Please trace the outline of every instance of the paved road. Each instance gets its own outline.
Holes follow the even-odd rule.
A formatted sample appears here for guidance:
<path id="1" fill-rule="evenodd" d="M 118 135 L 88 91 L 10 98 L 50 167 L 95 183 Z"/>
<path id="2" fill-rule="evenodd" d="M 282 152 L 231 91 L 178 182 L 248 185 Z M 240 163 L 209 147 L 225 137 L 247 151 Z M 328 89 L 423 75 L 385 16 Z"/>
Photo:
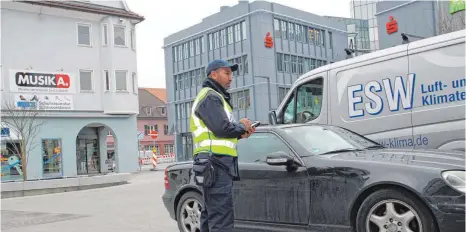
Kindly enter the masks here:
<path id="1" fill-rule="evenodd" d="M 163 165 L 159 165 L 159 171 L 145 171 L 135 174 L 130 184 L 112 187 L 63 193 L 17 198 L 1 199 L 1 231 L 16 232 L 81 232 L 85 231 L 102 232 L 178 232 L 176 222 L 170 218 L 163 205 L 161 198 L 164 191 L 163 172 Z"/>

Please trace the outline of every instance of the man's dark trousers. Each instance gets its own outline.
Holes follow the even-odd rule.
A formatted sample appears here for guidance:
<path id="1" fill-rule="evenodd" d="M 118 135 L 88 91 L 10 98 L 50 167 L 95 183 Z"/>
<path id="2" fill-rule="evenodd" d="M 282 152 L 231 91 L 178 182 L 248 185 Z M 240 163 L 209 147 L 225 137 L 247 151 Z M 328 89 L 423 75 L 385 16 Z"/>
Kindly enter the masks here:
<path id="1" fill-rule="evenodd" d="M 209 188 L 204 187 L 203 190 L 204 202 L 204 206 L 201 213 L 200 224 L 200 232 L 232 232 L 234 225 L 234 219 L 233 198 L 232 194 L 233 178 L 224 170 L 217 166 L 216 173 L 217 177 L 215 183 Z M 222 157 L 217 158 L 224 163 L 227 167 L 231 167 L 233 161 L 232 157 Z"/>

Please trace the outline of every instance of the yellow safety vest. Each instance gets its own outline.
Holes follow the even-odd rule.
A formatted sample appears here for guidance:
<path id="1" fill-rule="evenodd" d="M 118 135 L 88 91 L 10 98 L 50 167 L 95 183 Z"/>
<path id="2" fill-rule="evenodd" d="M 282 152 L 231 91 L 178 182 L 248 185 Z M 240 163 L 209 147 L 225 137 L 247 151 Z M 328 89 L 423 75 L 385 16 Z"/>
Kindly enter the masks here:
<path id="1" fill-rule="evenodd" d="M 193 103 L 191 111 L 190 127 L 193 138 L 193 143 L 194 149 L 193 154 L 194 156 L 202 152 L 210 152 L 215 153 L 221 155 L 227 155 L 235 157 L 237 156 L 237 152 L 236 147 L 238 142 L 238 138 L 219 138 L 214 135 L 206 126 L 203 121 L 196 116 L 195 110 L 200 101 L 204 99 L 209 92 L 215 94 L 219 95 L 223 102 L 224 110 L 228 117 L 231 123 L 234 119 L 231 107 L 226 101 L 221 94 L 211 88 L 205 87 L 200 90 Z"/>

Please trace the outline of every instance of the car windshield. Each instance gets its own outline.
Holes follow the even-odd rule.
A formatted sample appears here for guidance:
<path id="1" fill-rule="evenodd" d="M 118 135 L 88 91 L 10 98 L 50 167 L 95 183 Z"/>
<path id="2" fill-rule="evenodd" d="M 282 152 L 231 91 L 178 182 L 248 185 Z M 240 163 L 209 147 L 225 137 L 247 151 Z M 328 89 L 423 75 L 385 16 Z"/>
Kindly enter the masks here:
<path id="1" fill-rule="evenodd" d="M 319 155 L 339 151 L 346 151 L 364 149 L 378 147 L 382 148 L 381 145 L 348 130 L 332 126 L 325 126 L 327 127 L 320 126 L 306 125 L 304 126 L 290 127 L 283 130 L 303 147 L 313 155 Z"/>

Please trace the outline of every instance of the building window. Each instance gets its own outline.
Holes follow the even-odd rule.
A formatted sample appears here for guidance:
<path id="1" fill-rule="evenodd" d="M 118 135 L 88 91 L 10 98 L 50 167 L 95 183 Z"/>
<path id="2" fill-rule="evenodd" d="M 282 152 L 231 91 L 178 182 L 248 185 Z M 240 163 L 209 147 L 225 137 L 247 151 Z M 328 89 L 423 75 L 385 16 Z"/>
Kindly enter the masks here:
<path id="1" fill-rule="evenodd" d="M 288 24 L 289 40 L 293 40 L 291 41 L 295 40 L 294 29 L 294 23 L 289 22 Z"/>
<path id="2" fill-rule="evenodd" d="M 92 71 L 88 70 L 81 70 L 79 71 L 80 75 L 80 90 L 83 91 L 91 91 L 93 90 L 92 81 Z"/>
<path id="3" fill-rule="evenodd" d="M 108 44 L 108 26 L 107 24 L 103 24 L 102 27 L 103 32 L 102 33 L 102 42 L 103 46 L 107 46 Z"/>
<path id="4" fill-rule="evenodd" d="M 79 23 L 77 26 L 78 38 L 78 45 L 87 46 L 91 46 L 91 24 L 83 24 Z"/>
<path id="5" fill-rule="evenodd" d="M 205 46 L 204 37 L 202 37 L 201 40 L 201 52 L 204 53 L 205 53 Z"/>
<path id="6" fill-rule="evenodd" d="M 108 91 L 110 90 L 110 83 L 109 72 L 108 70 L 104 70 L 105 84 L 105 90 Z"/>
<path id="7" fill-rule="evenodd" d="M 192 39 L 189 43 L 189 45 L 190 57 L 194 57 L 194 42 Z"/>
<path id="8" fill-rule="evenodd" d="M 132 28 L 130 33 L 131 37 L 131 48 L 134 50 L 136 50 L 136 43 L 135 34 L 135 30 L 133 29 Z"/>
<path id="9" fill-rule="evenodd" d="M 291 56 L 292 72 L 292 73 L 296 74 L 297 72 L 297 57 L 293 55 Z"/>
<path id="10" fill-rule="evenodd" d="M 115 75 L 116 91 L 127 91 L 127 71 L 115 71 Z"/>
<path id="11" fill-rule="evenodd" d="M 233 27 L 231 26 L 229 27 L 228 28 L 228 44 L 232 44 L 233 42 Z"/>
<path id="12" fill-rule="evenodd" d="M 220 32 L 220 46 L 222 47 L 226 46 L 226 33 L 225 29 L 222 29 Z"/>
<path id="13" fill-rule="evenodd" d="M 308 31 L 309 42 L 310 44 L 314 44 L 315 42 L 314 37 L 315 39 L 314 35 L 315 37 L 314 33 L 314 29 L 313 28 L 309 28 Z"/>
<path id="14" fill-rule="evenodd" d="M 169 155 L 173 153 L 174 153 L 174 145 L 172 144 L 165 144 L 164 147 L 164 153 L 165 155 Z"/>
<path id="15" fill-rule="evenodd" d="M 219 32 L 215 32 L 214 35 L 214 47 L 215 49 L 220 47 L 220 40 L 219 36 L 220 32 L 218 31 Z"/>
<path id="16" fill-rule="evenodd" d="M 181 117 L 182 119 L 186 118 L 185 112 L 186 114 L 185 107 L 185 103 L 181 103 L 180 105 Z"/>
<path id="17" fill-rule="evenodd" d="M 133 72 L 132 75 L 132 81 L 133 93 L 136 93 L 137 95 L 138 91 L 138 85 L 136 73 Z"/>
<path id="18" fill-rule="evenodd" d="M 196 71 L 196 75 L 198 79 L 197 84 L 199 86 L 201 86 L 203 82 L 203 81 L 205 78 L 205 72 L 202 71 L 204 69 L 200 68 L 202 69 L 197 69 Z M 202 74 L 200 73 L 202 72 Z"/>
<path id="19" fill-rule="evenodd" d="M 316 46 L 321 46 L 321 37 L 320 33 L 321 31 L 316 29 L 315 32 L 315 42 Z"/>
<path id="20" fill-rule="evenodd" d="M 281 25 L 282 39 L 288 39 L 287 32 L 287 22 L 283 21 L 281 21 Z"/>
<path id="21" fill-rule="evenodd" d="M 288 73 L 291 72 L 291 59 L 289 54 L 285 54 L 284 57 L 284 72 Z"/>
<path id="22" fill-rule="evenodd" d="M 157 131 L 158 133 L 158 125 L 144 125 L 144 133 L 146 136 L 150 134 L 151 131 Z"/>
<path id="23" fill-rule="evenodd" d="M 178 56 L 178 61 L 182 61 L 183 59 L 183 54 L 182 45 L 179 45 L 178 48 L 179 55 Z"/>
<path id="24" fill-rule="evenodd" d="M 164 127 L 164 135 L 168 135 L 169 131 L 168 129 L 168 125 L 165 124 Z"/>
<path id="25" fill-rule="evenodd" d="M 275 18 L 274 18 L 274 31 L 275 37 L 279 38 L 281 37 L 280 30 L 280 20 Z"/>
<path id="26" fill-rule="evenodd" d="M 298 70 L 298 74 L 303 74 L 304 72 L 304 58 L 302 57 L 298 57 L 298 64 L 297 62 Z"/>
<path id="27" fill-rule="evenodd" d="M 162 115 L 166 115 L 166 107 L 160 107 L 161 113 Z"/>
<path id="28" fill-rule="evenodd" d="M 186 118 L 190 118 L 191 114 L 191 103 L 189 102 L 184 103 L 186 104 L 185 108 L 186 112 Z"/>
<path id="29" fill-rule="evenodd" d="M 189 57 L 188 50 L 188 43 L 184 43 L 183 46 L 184 59 L 187 59 Z"/>
<path id="30" fill-rule="evenodd" d="M 152 114 L 152 107 L 148 106 L 147 106 L 143 107 L 143 108 L 147 116 L 151 116 Z"/>
<path id="31" fill-rule="evenodd" d="M 174 53 L 173 51 L 174 55 L 174 62 L 177 62 L 178 60 L 178 51 L 176 45 L 174 48 L 173 46 Z"/>
<path id="32" fill-rule="evenodd" d="M 201 40 L 197 39 L 195 41 L 195 54 L 198 55 L 200 54 L 200 41 Z"/>
<path id="33" fill-rule="evenodd" d="M 243 21 L 242 23 L 241 21 L 242 35 L 243 40 L 246 40 L 247 38 L 247 30 L 245 21 Z"/>
<path id="34" fill-rule="evenodd" d="M 332 32 L 330 32 L 328 33 L 329 39 L 329 48 L 332 49 L 333 49 L 333 43 Z M 367 48 L 367 46 L 364 46 L 364 48 Z"/>
<path id="35" fill-rule="evenodd" d="M 212 34 L 209 34 L 208 36 L 209 50 L 209 51 L 213 50 L 213 38 Z"/>
<path id="36" fill-rule="evenodd" d="M 61 139 L 43 139 L 42 142 L 42 152 L 43 168 L 43 172 L 45 176 L 48 175 L 61 176 L 62 174 L 62 146 Z"/>
<path id="37" fill-rule="evenodd" d="M 191 70 L 193 71 L 190 71 L 190 77 L 191 87 L 195 87 L 197 84 L 197 78 L 195 74 L 195 70 Z"/>
<path id="38" fill-rule="evenodd" d="M 125 30 L 125 26 L 117 25 L 115 25 L 114 28 L 114 45 L 117 46 L 125 47 L 126 45 L 126 39 Z"/>
<path id="39" fill-rule="evenodd" d="M 277 71 L 282 72 L 283 72 L 283 54 L 281 53 L 277 53 L 276 60 L 277 58 Z"/>
<path id="40" fill-rule="evenodd" d="M 232 96 L 232 100 L 233 110 L 240 110 L 249 109 L 250 107 L 250 96 L 249 89 L 244 90 L 232 93 L 231 98 Z"/>
<path id="41" fill-rule="evenodd" d="M 235 31 L 235 42 L 240 42 L 241 40 L 241 31 L 240 24 L 236 24 L 234 25 Z"/>

